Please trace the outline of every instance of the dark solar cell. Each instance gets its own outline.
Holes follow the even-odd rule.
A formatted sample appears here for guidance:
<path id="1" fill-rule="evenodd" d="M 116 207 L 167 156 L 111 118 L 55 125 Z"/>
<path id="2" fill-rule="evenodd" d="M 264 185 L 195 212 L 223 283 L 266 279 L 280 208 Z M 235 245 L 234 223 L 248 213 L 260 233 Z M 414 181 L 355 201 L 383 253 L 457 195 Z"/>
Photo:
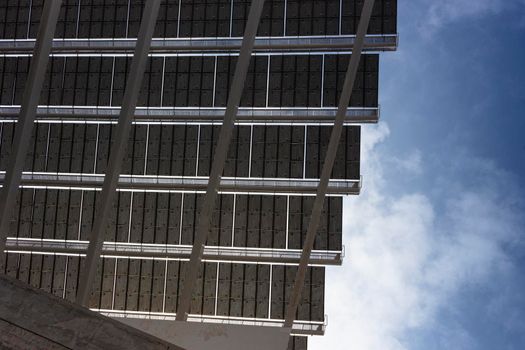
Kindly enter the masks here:
<path id="1" fill-rule="evenodd" d="M 49 293 L 53 292 L 52 291 L 53 270 L 53 266 L 55 258 L 54 256 L 46 255 L 47 256 L 42 256 L 41 260 L 41 264 L 42 272 L 41 270 L 39 285 L 40 283 L 40 288 Z"/>
<path id="2" fill-rule="evenodd" d="M 97 146 L 97 141 L 99 137 L 100 129 L 98 125 L 87 124 L 84 128 L 83 138 L 81 137 L 82 133 L 79 134 L 79 138 L 76 142 L 76 148 L 77 152 L 82 152 L 82 172 L 87 173 L 96 172 L 96 157 L 98 153 Z M 82 140 L 82 145 L 79 144 Z"/>
<path id="3" fill-rule="evenodd" d="M 309 268 L 307 280 L 303 293 L 303 298 L 299 309 L 306 308 L 309 311 L 302 314 L 298 314 L 298 319 L 323 320 L 325 316 L 321 313 L 324 311 L 324 267 L 319 268 Z M 272 288 L 271 311 L 270 317 L 276 319 L 283 319 L 289 300 L 295 279 L 296 267 L 292 266 L 272 266 Z"/>
<path id="4" fill-rule="evenodd" d="M 29 25 L 29 33 L 28 37 L 31 38 L 36 38 L 40 21 L 41 15 L 42 17 L 43 4 L 43 0 L 33 0 L 31 3 L 31 13 L 28 19 Z"/>
<path id="5" fill-rule="evenodd" d="M 126 292 L 124 296 L 125 300 L 124 304 L 126 310 L 138 311 L 138 305 L 140 282 L 141 276 L 140 272 L 140 268 L 142 261 L 137 259 L 128 259 L 127 284 Z M 93 305 L 96 306 L 98 303 Z"/>
<path id="6" fill-rule="evenodd" d="M 10 39 L 19 38 L 27 38 L 29 15 L 29 0 L 24 0 L 20 1 L 16 0 L 4 0 L 0 5 L 0 38 Z"/>
<path id="7" fill-rule="evenodd" d="M 233 2 L 232 15 L 232 22 L 231 20 L 232 29 L 231 36 L 236 37 L 242 37 L 244 33 L 244 30 L 248 16 L 250 8 L 251 0 L 238 0 Z"/>
<path id="8" fill-rule="evenodd" d="M 260 36 L 282 36 L 284 32 L 284 24 L 285 0 L 266 0 L 261 17 L 259 25 L 258 34 Z"/>
<path id="9" fill-rule="evenodd" d="M 126 37 L 136 38 L 138 34 L 144 6 L 145 2 L 144 0 L 130 0 L 128 5 L 127 22 L 127 26 Z M 105 34 L 103 37 L 107 37 Z"/>
<path id="10" fill-rule="evenodd" d="M 128 145 L 128 150 L 132 148 L 131 174 L 136 175 L 143 175 L 146 169 L 145 167 L 146 149 L 148 133 L 148 126 L 144 125 L 136 125 L 133 129 L 133 142 Z"/>
<path id="11" fill-rule="evenodd" d="M 102 124 L 98 126 L 97 135 L 95 147 L 96 152 L 95 157 L 95 173 L 105 173 L 107 164 L 109 157 L 110 143 L 113 125 L 109 124 Z"/>
<path id="12" fill-rule="evenodd" d="M 101 277 L 100 284 L 97 284 L 97 287 L 100 286 L 100 292 L 95 294 L 99 294 L 99 303 L 101 308 L 106 309 L 111 309 L 113 300 L 113 291 L 114 273 L 116 265 L 116 259 L 102 259 L 101 264 Z"/>
<path id="13" fill-rule="evenodd" d="M 154 260 L 152 263 L 153 267 L 152 276 L 151 299 L 151 312 L 162 312 L 164 307 L 164 285 L 166 270 L 167 262 Z"/>
<path id="14" fill-rule="evenodd" d="M 83 200 L 83 193 L 79 191 L 71 191 L 68 195 L 69 199 L 69 203 L 67 221 L 67 239 L 78 240 L 80 232 L 80 218 L 82 208 Z"/>
<path id="15" fill-rule="evenodd" d="M 287 0 L 287 7 L 286 35 L 293 36 L 302 35 L 306 36 L 311 35 L 335 35 L 339 34 L 339 24 L 340 0 L 328 0 L 322 1 L 306 0 Z"/>
<path id="16" fill-rule="evenodd" d="M 85 16 L 79 16 L 79 0 L 64 0 L 60 11 L 54 37 L 61 38 L 74 38 L 77 36 L 77 32 L 79 28 L 79 17 L 81 21 Z M 93 18 L 103 18 L 104 8 L 100 5 L 95 5 L 90 8 Z M 95 35 L 95 33 L 100 32 L 99 23 L 97 22 L 92 22 L 90 28 L 91 32 Z M 87 35 L 91 34 L 89 31 Z"/>
<path id="17" fill-rule="evenodd" d="M 268 56 L 256 56 L 251 60 L 247 77 L 245 82 L 243 94 L 241 100 L 241 106 L 252 107 L 262 107 L 266 106 L 266 86 L 267 82 L 268 60 Z M 233 74 L 229 78 L 233 78 Z"/>
<path id="18" fill-rule="evenodd" d="M 140 260 L 140 267 L 139 273 L 140 279 L 139 278 L 138 296 L 138 311 L 150 311 L 152 306 L 152 290 L 153 268 L 153 260 Z"/>
<path id="19" fill-rule="evenodd" d="M 82 240 L 87 240 L 90 235 L 95 214 L 95 205 L 97 197 L 97 192 L 93 191 L 83 191 L 81 199 L 82 203 L 79 216 L 80 222 L 79 238 Z"/>
<path id="20" fill-rule="evenodd" d="M 52 283 L 53 283 L 52 294 L 53 294 L 59 297 L 63 297 L 65 291 L 66 273 L 66 264 L 67 256 L 55 256 L 54 267 L 54 277 Z"/>
<path id="21" fill-rule="evenodd" d="M 378 56 L 374 55 L 365 55 L 361 60 L 359 66 L 351 97 L 350 106 L 374 107 L 378 105 Z M 337 106 L 348 66 L 349 56 L 335 55 L 325 55 L 323 106 Z"/>
<path id="22" fill-rule="evenodd" d="M 375 1 L 372 15 L 369 26 L 368 33 L 371 34 L 395 34 L 397 31 L 397 0 L 382 0 L 380 1 Z M 362 11 L 363 1 L 342 1 L 341 34 L 352 34 L 356 33 L 361 11 Z"/>
<path id="23" fill-rule="evenodd" d="M 144 205 L 145 193 L 141 192 L 133 192 L 131 198 L 131 217 L 132 217 L 131 221 L 129 237 L 129 241 L 133 243 L 141 243 L 144 239 L 144 231 L 143 222 L 145 215 Z"/>

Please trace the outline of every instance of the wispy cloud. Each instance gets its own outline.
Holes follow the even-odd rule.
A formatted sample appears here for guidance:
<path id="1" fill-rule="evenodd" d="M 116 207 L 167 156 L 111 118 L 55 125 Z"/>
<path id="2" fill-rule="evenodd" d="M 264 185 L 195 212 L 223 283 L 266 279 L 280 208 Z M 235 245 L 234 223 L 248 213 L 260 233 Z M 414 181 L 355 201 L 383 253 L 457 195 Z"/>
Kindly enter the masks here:
<path id="1" fill-rule="evenodd" d="M 423 34 L 430 35 L 434 33 L 446 25 L 455 22 L 462 20 L 477 19 L 496 14 L 509 9 L 523 9 L 525 1 L 521 0 L 441 0 L 437 1 L 431 0 L 423 0 L 419 2 L 425 7 L 423 19 L 421 17 L 419 28 Z"/>
<path id="2" fill-rule="evenodd" d="M 504 6 L 505 0 L 479 0 L 475 1 L 467 0 L 442 0 L 440 1 L 427 1 L 429 4 L 428 11 L 427 24 L 433 27 L 438 28 L 449 22 L 451 22 L 466 18 L 474 18 L 484 16 L 488 14 L 500 12 Z"/>
<path id="3" fill-rule="evenodd" d="M 523 218 L 519 209 L 522 205 L 513 193 L 511 176 L 499 170 L 490 162 L 460 155 L 443 165 L 443 177 L 436 180 L 431 192 L 442 193 L 438 202 L 428 194 L 408 191 L 403 195 L 394 197 L 388 193 L 389 180 L 385 174 L 385 158 L 375 147 L 389 135 L 388 127 L 383 124 L 376 128 L 366 128 L 363 133 L 363 172 L 367 185 L 361 197 L 346 199 L 344 225 L 347 258 L 343 267 L 330 269 L 327 275 L 327 311 L 329 315 L 329 328 L 325 337 L 311 340 L 312 349 L 399 350 L 416 348 L 410 340 L 410 333 L 430 328 L 440 329 L 439 348 L 476 349 L 476 340 L 467 331 L 456 325 L 443 325 L 438 322 L 438 315 L 461 292 L 467 291 L 474 285 L 481 286 L 512 269 L 512 262 L 506 250 L 507 245 L 519 244 L 523 236 Z M 423 167 L 420 152 L 416 152 L 415 161 L 419 170 Z M 412 165 L 404 170 L 411 172 Z"/>
<path id="4" fill-rule="evenodd" d="M 415 149 L 408 154 L 403 157 L 392 156 L 390 159 L 385 159 L 388 163 L 390 165 L 394 167 L 398 170 L 408 175 L 421 175 L 423 171 L 422 164 L 423 160 L 421 150 Z"/>

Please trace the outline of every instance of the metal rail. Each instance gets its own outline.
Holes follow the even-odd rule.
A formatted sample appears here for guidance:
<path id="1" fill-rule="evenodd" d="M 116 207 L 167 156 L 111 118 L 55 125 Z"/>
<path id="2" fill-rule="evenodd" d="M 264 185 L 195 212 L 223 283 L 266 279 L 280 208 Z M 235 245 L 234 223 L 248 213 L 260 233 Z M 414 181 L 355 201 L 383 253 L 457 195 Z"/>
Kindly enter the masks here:
<path id="1" fill-rule="evenodd" d="M 207 239 L 213 211 L 222 174 L 227 157 L 227 153 L 231 139 L 238 110 L 254 46 L 255 39 L 265 0 L 252 0 L 241 48 L 230 90 L 226 109 L 215 151 L 206 192 L 201 211 L 189 264 L 186 270 L 182 294 L 178 305 L 177 320 L 186 321 L 190 309 L 192 296 L 202 259 L 204 245 Z"/>
<path id="2" fill-rule="evenodd" d="M 297 107 L 287 107 L 281 108 L 277 107 L 261 108 L 239 107 L 235 124 L 250 124 L 259 123 L 268 124 L 273 123 L 280 124 L 287 123 L 297 125 L 297 123 L 314 124 L 327 124 L 332 125 L 337 111 L 336 107 L 309 108 Z M 208 108 L 152 107 L 137 107 L 135 111 L 134 123 L 196 123 L 200 124 L 207 123 L 217 123 L 223 120 L 225 108 L 220 107 Z M 120 107 L 99 107 L 89 106 L 85 107 L 77 106 L 39 106 L 37 110 L 37 121 L 72 122 L 83 122 L 116 123 L 120 112 Z M 347 110 L 345 118 L 345 124 L 366 123 L 377 123 L 379 119 L 379 107 L 352 107 Z M 12 120 L 20 111 L 20 106 L 0 106 L 0 120 Z"/>
<path id="3" fill-rule="evenodd" d="M 338 110 L 332 131 L 322 171 L 316 198 L 313 205 L 312 213 L 310 217 L 300 263 L 297 271 L 291 298 L 286 311 L 285 322 L 284 327 L 291 327 L 295 318 L 304 286 L 305 278 L 319 223 L 323 206 L 328 189 L 329 182 L 336 156 L 337 151 L 346 113 L 350 99 L 364 43 L 364 41 L 372 11 L 374 0 L 365 0 L 362 11 L 358 28 L 355 46 L 349 64 L 340 98 Z"/>
<path id="4" fill-rule="evenodd" d="M 290 194 L 305 196 L 315 196 L 320 183 L 319 179 L 258 178 L 240 177 L 222 177 L 217 186 L 217 191 L 223 193 L 257 193 Z M 156 176 L 158 175 L 119 175 L 115 190 L 126 191 L 175 192 L 205 192 L 209 185 L 208 177 Z M 78 174 L 56 173 L 22 173 L 20 186 L 26 188 L 71 189 L 87 189 L 98 190 L 102 188 L 106 177 L 101 174 Z M 361 179 L 331 179 L 328 184 L 327 195 L 357 195 L 361 191 Z M 0 185 L 3 180 L 3 175 L 0 171 Z"/>
<path id="5" fill-rule="evenodd" d="M 278 327 L 282 327 L 284 322 L 279 319 L 249 318 L 242 317 L 199 315 L 192 314 L 188 316 L 187 321 L 191 322 L 212 323 L 253 326 Z M 171 313 L 152 312 L 130 311 L 126 311 L 103 309 L 90 309 L 108 317 L 121 318 L 132 318 L 146 320 L 158 320 L 171 322 L 175 320 L 177 314 Z M 295 320 L 291 328 L 291 335 L 324 335 L 326 328 L 326 321 L 311 321 Z"/>
<path id="6" fill-rule="evenodd" d="M 97 204 L 98 214 L 95 219 L 91 233 L 87 256 L 83 266 L 77 298 L 77 303 L 87 306 L 98 262 L 99 263 L 103 240 L 107 224 L 107 220 L 116 192 L 120 171 L 126 151 L 136 105 L 148 58 L 151 42 L 159 11 L 161 0 L 149 0 L 145 4 L 136 46 L 125 90 L 117 128 L 115 141 L 111 148 L 107 171 L 104 180 L 100 200 Z"/>
<path id="7" fill-rule="evenodd" d="M 230 261 L 264 263 L 283 263 L 297 265 L 300 261 L 301 249 L 258 248 L 217 246 L 204 246 L 203 261 Z M 193 246 L 189 245 L 159 244 L 150 243 L 103 242 L 101 257 L 123 257 L 137 259 L 156 259 L 179 260 L 188 260 Z M 77 256 L 86 254 L 89 241 L 7 237 L 6 252 L 37 252 L 43 254 L 59 254 Z M 342 265 L 342 251 L 312 250 L 311 263 L 318 265 Z"/>
<path id="8" fill-rule="evenodd" d="M 325 36 L 272 37 L 261 37 L 255 38 L 253 51 L 260 52 L 325 52 L 348 50 L 353 50 L 356 43 L 356 35 L 331 35 Z M 151 55 L 170 55 L 184 53 L 190 53 L 194 54 L 220 52 L 220 53 L 229 52 L 237 55 L 242 46 L 243 38 L 154 38 L 151 44 Z M 54 39 L 53 44 L 53 54 L 115 54 L 132 53 L 138 40 L 134 38 L 89 39 Z M 367 35 L 363 47 L 364 51 L 396 51 L 398 44 L 398 34 L 382 34 L 380 35 Z M 34 39 L 22 39 L 8 40 L 0 40 L 0 54 L 30 54 L 35 42 Z"/>
<path id="9" fill-rule="evenodd" d="M 38 104 L 44 80 L 60 8 L 62 0 L 50 0 L 45 1 L 36 41 L 30 50 L 33 51 L 33 58 L 31 62 L 22 100 L 22 104 L 12 146 L 12 151 L 9 157 L 8 165 L 3 188 L 0 193 L 0 267 L 4 262 L 4 254 L 5 242 L 8 232 L 9 223 L 12 215 L 12 211 L 15 206 L 17 194 L 26 157 L 29 146 Z"/>

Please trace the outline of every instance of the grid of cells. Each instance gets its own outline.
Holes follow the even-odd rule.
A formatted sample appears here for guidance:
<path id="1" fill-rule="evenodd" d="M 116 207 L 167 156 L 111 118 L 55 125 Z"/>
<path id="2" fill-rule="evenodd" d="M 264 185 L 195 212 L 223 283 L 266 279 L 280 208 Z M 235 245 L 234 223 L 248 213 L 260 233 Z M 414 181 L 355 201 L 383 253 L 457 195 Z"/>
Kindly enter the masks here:
<path id="1" fill-rule="evenodd" d="M 337 108 L 350 57 L 347 52 L 329 53 L 257 52 L 251 60 L 240 105 L 247 108 Z M 302 248 L 315 198 L 301 195 L 220 193 L 214 210 L 207 246 L 251 251 L 257 248 L 292 253 Z M 202 263 L 189 312 L 199 315 L 283 320 L 298 268 L 281 262 L 234 262 L 222 258 Z M 332 128 L 328 126 L 287 122 L 280 124 L 237 125 L 233 131 L 223 177 L 303 180 L 319 178 Z M 219 109 L 226 106 L 238 57 L 233 52 L 155 54 L 149 58 L 137 105 L 141 107 L 184 108 L 194 111 L 202 107 Z M 220 127 L 210 122 L 152 121 L 142 120 L 133 124 L 121 173 L 134 176 L 199 178 L 209 175 Z M 113 204 L 104 240 L 125 245 L 189 248 L 193 242 L 204 194 L 191 192 L 159 192 L 137 188 L 132 191 L 119 191 Z M 101 310 L 176 313 L 188 262 L 177 258 L 161 258 L 144 254 L 140 256 L 105 256 L 101 259 L 89 307 Z M 39 120 L 34 127 L 24 171 L 34 174 L 105 174 L 116 131 L 114 120 L 61 120 Z M 9 230 L 12 239 L 70 243 L 88 241 L 97 212 L 98 188 L 34 187 L 20 189 Z M 121 106 L 131 63 L 130 56 L 94 53 L 79 56 L 55 54 L 50 60 L 39 105 L 88 108 Z M 258 37 L 313 37 L 355 35 L 364 0 L 266 0 L 258 31 Z M 163 0 L 154 34 L 155 38 L 237 38 L 243 34 L 252 0 Z M 54 38 L 76 39 L 94 38 L 136 38 L 146 0 L 63 0 Z M 70 248 L 59 254 L 50 247 L 41 251 L 11 252 L 6 255 L 5 273 L 71 301 L 75 300 L 83 257 Z M 37 36 L 44 0 L 0 0 L 0 39 L 31 39 Z M 0 106 L 20 106 L 28 74 L 30 58 L 8 54 L 0 56 Z M 342 196 L 326 198 L 314 244 L 314 250 L 337 254 L 342 253 Z M 357 108 L 378 108 L 379 54 L 365 53 L 361 59 L 349 106 Z M 358 180 L 360 176 L 360 126 L 344 126 L 331 178 L 341 180 Z M 298 320 L 322 323 L 324 319 L 324 294 L 325 267 L 309 267 L 297 315 Z M 376 0 L 368 30 L 370 35 L 396 35 L 397 0 Z M 0 125 L 0 171 L 5 171 L 12 148 L 16 116 L 4 115 Z M 307 337 L 290 337 L 289 350 L 307 350 Z"/>
<path id="2" fill-rule="evenodd" d="M 349 55 L 311 54 L 312 55 L 255 56 L 251 61 L 240 107 L 333 107 L 337 106 L 349 60 Z M 149 59 L 137 105 L 153 107 L 225 107 L 237 59 L 235 56 L 198 56 L 194 57 L 153 57 Z M 131 58 L 122 57 L 53 57 L 50 61 L 40 101 L 40 105 L 93 106 L 121 106 Z M 29 57 L 0 57 L 0 105 L 20 105 L 29 68 Z M 361 60 L 350 103 L 350 107 L 378 107 L 378 55 L 368 53 Z"/>
<path id="3" fill-rule="evenodd" d="M 212 216 L 211 231 L 206 244 L 210 246 L 285 249 L 301 249 L 314 197 L 283 195 L 279 196 L 232 194 L 221 194 Z M 186 193 L 119 192 L 113 204 L 104 238 L 106 242 L 116 242 L 166 245 L 193 245 L 200 205 L 204 198 L 204 194 Z M 9 229 L 9 236 L 20 238 L 88 241 L 94 219 L 97 214 L 95 205 L 99 192 L 91 190 L 42 189 L 25 188 L 21 190 Z M 329 197 L 323 209 L 321 223 L 318 229 L 314 249 L 325 251 L 342 251 L 342 224 L 339 216 L 342 209 L 342 197 Z"/>
<path id="4" fill-rule="evenodd" d="M 332 126 L 255 126 L 235 126 L 224 173 L 224 177 L 319 179 L 327 148 Z M 218 125 L 153 125 L 135 124 L 131 129 L 127 151 L 121 174 L 138 175 L 187 176 L 209 176 L 214 153 L 220 129 Z M 27 156 L 24 171 L 33 172 L 101 174 L 106 171 L 110 148 L 116 134 L 116 124 L 54 123 L 37 123 L 30 141 L 30 150 Z M 359 179 L 360 137 L 360 126 L 346 126 L 341 138 L 332 175 L 333 179 Z M 11 122 L 0 122 L 0 170 L 6 170 L 16 123 Z"/>
<path id="5" fill-rule="evenodd" d="M 190 312 L 193 314 L 282 320 L 291 295 L 297 267 L 292 266 L 219 262 L 207 262 L 202 264 L 199 274 Z M 184 272 L 187 267 L 188 262 L 159 259 L 106 258 L 101 259 L 89 305 L 93 309 L 157 312 L 170 314 L 176 313 L 178 302 L 184 283 Z M 6 257 L 5 273 L 31 285 L 74 302 L 79 280 L 79 273 L 82 257 L 71 255 L 48 255 L 25 253 L 9 253 Z M 310 267 L 307 272 L 306 283 L 297 314 L 298 320 L 315 321 L 324 321 L 324 267 Z"/>
<path id="6" fill-rule="evenodd" d="M 337 0 L 266 0 L 258 33 L 259 36 L 298 36 L 355 34 L 360 17 L 363 1 Z M 250 0 L 164 0 L 161 5 L 161 9 L 154 36 L 163 38 L 188 37 L 241 37 L 243 33 L 249 10 Z M 133 38 L 137 36 L 145 0 L 64 0 L 59 17 L 55 38 Z M 0 5 L 0 39 L 18 39 L 35 38 L 43 5 L 43 0 L 4 0 Z M 376 0 L 369 28 L 369 34 L 395 34 L 397 29 L 396 16 L 397 0 Z"/>

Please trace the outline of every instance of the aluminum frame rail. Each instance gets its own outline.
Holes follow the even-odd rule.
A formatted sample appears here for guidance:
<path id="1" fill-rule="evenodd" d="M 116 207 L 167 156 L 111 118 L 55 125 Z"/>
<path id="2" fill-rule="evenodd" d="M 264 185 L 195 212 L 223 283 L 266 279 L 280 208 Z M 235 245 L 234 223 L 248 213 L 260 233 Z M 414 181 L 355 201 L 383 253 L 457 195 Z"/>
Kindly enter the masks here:
<path id="1" fill-rule="evenodd" d="M 161 0 L 148 0 L 145 4 L 137 41 L 124 94 L 117 128 L 115 141 L 111 148 L 107 171 L 105 176 L 100 200 L 97 205 L 99 210 L 94 222 L 86 259 L 83 266 L 79 289 L 77 295 L 77 303 L 87 306 L 98 262 L 99 263 L 103 241 L 104 232 L 107 226 L 107 220 L 116 192 L 120 171 L 126 152 L 128 141 L 142 80 L 145 72 L 150 46 L 160 7 Z"/>
<path id="2" fill-rule="evenodd" d="M 302 196 L 315 196 L 320 183 L 319 179 L 260 178 L 238 177 L 221 177 L 220 181 L 217 186 L 217 191 L 221 193 L 239 193 L 254 194 L 258 193 L 285 194 L 292 194 Z M 196 177 L 145 175 L 119 175 L 115 190 L 126 191 L 172 192 L 192 192 L 202 193 L 206 191 L 209 185 L 208 177 Z M 98 190 L 102 188 L 106 177 L 101 174 L 36 173 L 23 172 L 21 179 L 20 186 L 24 188 L 71 189 L 87 189 Z M 361 179 L 331 179 L 328 184 L 327 194 L 332 196 L 351 195 L 359 195 L 361 188 Z M 0 171 L 0 185 L 3 179 L 3 175 Z"/>
<path id="3" fill-rule="evenodd" d="M 282 319 L 248 318 L 244 317 L 224 316 L 202 315 L 192 314 L 188 316 L 188 322 L 195 322 L 211 324 L 222 324 L 252 326 L 275 327 L 282 327 L 284 321 Z M 132 311 L 127 311 L 104 309 L 97 309 L 93 308 L 90 310 L 100 313 L 105 316 L 116 318 L 130 318 L 141 319 L 145 321 L 150 320 L 160 320 L 170 322 L 176 319 L 175 314 L 171 313 Z M 324 335 L 327 325 L 326 320 L 322 321 L 316 321 L 296 320 L 291 329 L 291 335 Z"/>
<path id="4" fill-rule="evenodd" d="M 251 58 L 257 32 L 265 0 L 252 0 L 240 51 L 231 86 L 226 109 L 215 151 L 211 169 L 206 193 L 201 210 L 201 216 L 199 220 L 189 263 L 185 275 L 183 290 L 177 310 L 176 320 L 181 321 L 186 321 L 190 310 L 192 296 L 202 258 L 204 248 L 208 235 L 219 186 L 224 168 L 238 110 Z"/>
<path id="5" fill-rule="evenodd" d="M 339 52 L 343 50 L 353 50 L 357 40 L 355 35 L 331 35 L 325 36 L 268 37 L 256 37 L 253 50 L 257 52 Z M 151 55 L 168 55 L 176 53 L 206 53 L 223 52 L 238 53 L 242 46 L 243 38 L 154 38 L 151 44 Z M 53 54 L 87 54 L 91 53 L 100 55 L 101 52 L 110 55 L 115 54 L 132 53 L 138 39 L 130 38 L 106 39 L 54 39 L 53 44 Z M 364 51 L 396 51 L 398 44 L 398 34 L 382 34 L 380 35 L 367 35 L 363 47 Z M 34 44 L 34 39 L 21 39 L 15 40 L 0 40 L 0 54 L 30 54 Z"/>
<path id="6" fill-rule="evenodd" d="M 15 206 L 17 194 L 28 149 L 30 145 L 31 134 L 33 129 L 36 112 L 45 77 L 54 35 L 62 1 L 60 0 L 50 0 L 45 1 L 36 41 L 32 48 L 33 54 L 25 87 L 17 125 L 12 145 L 12 152 L 9 157 L 6 175 L 4 185 L 0 193 L 0 268 L 4 264 L 4 251 L 6 239 L 8 232 L 9 222 L 12 216 L 12 210 Z"/>
<path id="7" fill-rule="evenodd" d="M 296 107 L 263 107 L 259 108 L 239 107 L 235 124 L 247 124 L 251 125 L 257 123 L 268 124 L 272 123 L 279 124 L 287 123 L 296 125 L 300 123 L 309 124 L 327 124 L 332 125 L 338 108 L 326 107 L 314 107 L 310 108 Z M 182 123 L 186 124 L 193 123 L 200 124 L 221 122 L 226 109 L 222 107 L 207 108 L 153 107 L 137 107 L 135 111 L 134 123 Z M 89 122 L 116 123 L 120 111 L 120 107 L 39 106 L 37 110 L 37 121 Z M 380 115 L 378 107 L 350 107 L 347 111 L 345 118 L 345 124 L 368 123 L 377 123 Z M 18 114 L 20 106 L 0 106 L 0 120 L 11 120 L 13 116 Z"/>
<path id="8" fill-rule="evenodd" d="M 301 249 L 261 248 L 218 246 L 204 246 L 203 261 L 245 262 L 262 263 L 284 263 L 298 266 L 301 254 Z M 188 260 L 193 246 L 187 245 L 145 243 L 110 242 L 103 242 L 101 257 L 123 257 L 137 259 L 156 259 L 179 260 Z M 6 251 L 15 253 L 28 252 L 53 255 L 57 254 L 73 256 L 85 255 L 89 241 L 53 239 L 23 238 L 7 237 Z M 312 251 L 311 262 L 317 265 L 342 265 L 343 251 L 321 250 Z"/>
<path id="9" fill-rule="evenodd" d="M 291 327 L 295 318 L 304 285 L 306 273 L 314 243 L 329 182 L 335 160 L 346 112 L 350 99 L 361 55 L 365 37 L 368 27 L 373 7 L 374 0 L 365 0 L 359 22 L 355 47 L 350 60 L 339 102 L 338 110 L 332 131 L 322 171 L 316 198 L 313 205 L 312 213 L 310 217 L 300 263 L 297 271 L 291 298 L 286 311 L 284 327 Z"/>

